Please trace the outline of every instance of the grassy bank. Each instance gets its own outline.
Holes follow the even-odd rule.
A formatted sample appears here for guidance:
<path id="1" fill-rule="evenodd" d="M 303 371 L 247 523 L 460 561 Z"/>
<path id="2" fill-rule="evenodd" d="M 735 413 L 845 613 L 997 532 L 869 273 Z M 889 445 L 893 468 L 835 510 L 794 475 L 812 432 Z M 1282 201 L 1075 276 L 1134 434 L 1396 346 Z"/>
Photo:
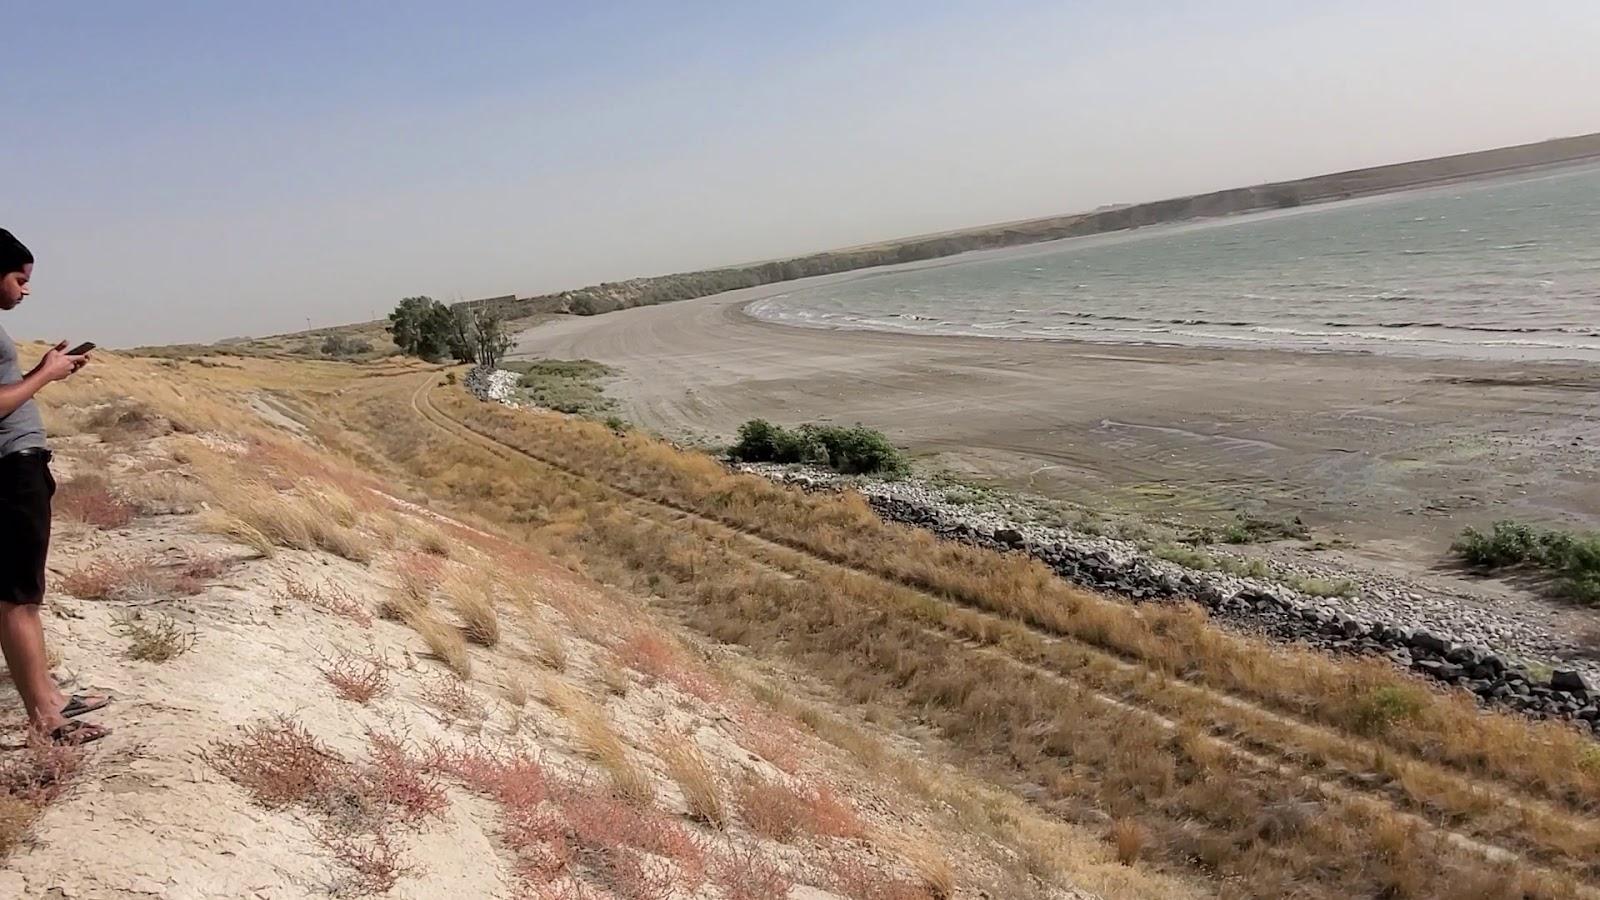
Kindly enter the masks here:
<path id="1" fill-rule="evenodd" d="M 1484 812 L 1484 795 L 1461 780 L 1466 776 L 1519 787 L 1569 810 L 1588 809 L 1600 779 L 1579 736 L 1567 730 L 1481 713 L 1462 699 L 1435 694 L 1381 664 L 1341 662 L 1222 635 L 1189 610 L 1136 610 L 1073 590 L 1031 562 L 949 544 L 879 521 L 858 498 L 807 495 L 727 472 L 710 459 L 636 435 L 621 438 L 593 424 L 517 413 L 445 393 L 440 407 L 478 431 L 572 470 L 569 474 L 488 446 L 453 443 L 443 433 L 380 433 L 387 453 L 448 494 L 497 520 L 524 522 L 527 538 L 615 584 L 649 591 L 708 635 L 803 663 L 859 703 L 924 720 L 965 755 L 968 765 L 1014 783 L 1042 786 L 1042 801 L 1075 816 L 1128 818 L 1148 835 L 1147 856 L 1164 866 L 1219 875 L 1247 896 L 1445 896 L 1457 890 L 1480 896 L 1567 896 L 1569 888 L 1531 870 L 1484 867 L 1404 814 L 1328 795 L 1304 778 L 1307 771 L 1364 771 L 1379 752 L 1383 795 L 1408 808 L 1523 849 L 1534 857 L 1587 877 L 1600 835 L 1586 819 L 1528 808 L 1509 818 Z M 1318 810 L 1291 827 L 1267 826 L 1286 804 Z M 1235 738 L 1249 746 L 1282 748 L 1281 764 L 1240 754 Z M 1293 718 L 1218 699 L 1213 689 L 1264 704 Z M 1335 731 L 1306 730 L 1299 717 L 1325 722 Z M 357 414 L 384 421 L 383 403 Z M 1132 714 L 1103 696 L 1159 715 Z M 628 495 L 670 504 L 657 510 Z"/>
<path id="2" fill-rule="evenodd" d="M 603 381 L 616 373 L 609 366 L 589 360 L 545 360 L 503 361 L 499 368 L 519 373 L 518 387 L 527 401 L 544 408 L 566 413 L 593 417 L 607 414 L 615 408 L 615 401 L 604 395 Z"/>

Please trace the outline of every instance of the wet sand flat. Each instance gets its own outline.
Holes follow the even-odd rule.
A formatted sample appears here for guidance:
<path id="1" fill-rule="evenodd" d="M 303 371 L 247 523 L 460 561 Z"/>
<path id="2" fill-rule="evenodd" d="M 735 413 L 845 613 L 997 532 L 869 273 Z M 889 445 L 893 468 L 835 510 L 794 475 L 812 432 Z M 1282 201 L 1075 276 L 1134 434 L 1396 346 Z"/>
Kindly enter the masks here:
<path id="1" fill-rule="evenodd" d="M 797 328 L 756 321 L 741 310 L 747 303 L 803 284 L 792 282 L 600 316 L 560 318 L 521 334 L 515 355 L 595 359 L 621 370 L 608 388 L 631 420 L 667 434 L 727 437 L 747 418 L 868 424 L 956 471 L 1077 502 L 1194 521 L 1239 511 L 1298 514 L 1311 524 L 1359 542 L 1366 556 L 1416 564 L 1437 559 L 1461 527 L 1511 515 L 1572 524 L 1600 524 L 1600 367 L 1576 364 L 1533 364 L 932 336 Z"/>

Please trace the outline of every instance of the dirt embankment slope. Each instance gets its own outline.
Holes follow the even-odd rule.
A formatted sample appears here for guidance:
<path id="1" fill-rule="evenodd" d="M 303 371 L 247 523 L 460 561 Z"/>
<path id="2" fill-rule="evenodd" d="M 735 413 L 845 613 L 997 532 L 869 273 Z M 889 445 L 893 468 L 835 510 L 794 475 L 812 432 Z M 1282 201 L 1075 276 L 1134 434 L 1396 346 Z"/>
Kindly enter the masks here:
<path id="1" fill-rule="evenodd" d="M 129 359 L 105 354 L 83 373 L 44 392 L 61 485 L 47 622 L 57 677 L 74 691 L 111 693 L 116 701 L 89 717 L 115 731 L 81 750 L 24 742 L 17 696 L 0 680 L 0 897 L 135 897 L 685 898 L 830 900 L 994 896 L 1078 898 L 1077 878 L 1109 897 L 1192 897 L 1208 893 L 1185 879 L 1122 864 L 1099 832 L 1053 822 L 1018 798 L 944 764 L 841 707 L 800 673 L 710 646 L 650 609 L 640 593 L 598 583 L 557 545 L 530 543 L 431 490 L 471 475 L 459 452 L 410 406 L 412 392 L 441 375 L 406 363 L 360 366 L 251 359 Z M 995 816 L 981 831 L 952 812 L 957 806 Z"/>
<path id="2" fill-rule="evenodd" d="M 147 361 L 110 359 L 51 394 L 50 421 L 62 452 L 61 536 L 50 625 L 64 682 L 118 696 L 97 718 L 118 730 L 80 754 L 34 746 L 3 757 L 3 896 L 340 896 L 854 900 L 1257 897 L 1589 898 L 1600 885 L 1600 752 L 1572 729 L 1486 712 L 1379 663 L 1341 660 L 1221 632 L 1192 607 L 1134 607 L 1063 584 L 1032 560 L 951 542 L 879 520 L 858 497 L 812 495 L 728 471 L 709 457 L 596 423 L 477 402 L 435 370 L 394 362 L 367 366 L 214 359 Z"/>

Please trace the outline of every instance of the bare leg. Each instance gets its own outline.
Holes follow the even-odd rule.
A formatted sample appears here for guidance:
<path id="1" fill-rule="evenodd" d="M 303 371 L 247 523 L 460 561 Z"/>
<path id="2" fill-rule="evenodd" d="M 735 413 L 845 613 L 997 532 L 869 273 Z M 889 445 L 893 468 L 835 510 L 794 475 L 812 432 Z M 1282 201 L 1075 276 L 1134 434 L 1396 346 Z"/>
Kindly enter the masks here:
<path id="1" fill-rule="evenodd" d="M 0 602 L 0 646 L 14 683 L 23 702 L 31 725 L 47 734 L 66 722 L 60 712 L 67 701 L 50 676 L 39 604 L 17 604 Z"/>

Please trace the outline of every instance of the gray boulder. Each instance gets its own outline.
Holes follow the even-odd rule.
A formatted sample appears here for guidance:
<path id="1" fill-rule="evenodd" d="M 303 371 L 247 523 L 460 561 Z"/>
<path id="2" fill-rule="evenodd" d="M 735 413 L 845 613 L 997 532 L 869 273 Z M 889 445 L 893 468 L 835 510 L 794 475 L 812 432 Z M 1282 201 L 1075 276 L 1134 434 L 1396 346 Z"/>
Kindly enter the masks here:
<path id="1" fill-rule="evenodd" d="M 1556 670 L 1552 675 L 1550 685 L 1552 689 L 1568 693 L 1587 693 L 1589 688 L 1580 672 L 1572 670 Z"/>

